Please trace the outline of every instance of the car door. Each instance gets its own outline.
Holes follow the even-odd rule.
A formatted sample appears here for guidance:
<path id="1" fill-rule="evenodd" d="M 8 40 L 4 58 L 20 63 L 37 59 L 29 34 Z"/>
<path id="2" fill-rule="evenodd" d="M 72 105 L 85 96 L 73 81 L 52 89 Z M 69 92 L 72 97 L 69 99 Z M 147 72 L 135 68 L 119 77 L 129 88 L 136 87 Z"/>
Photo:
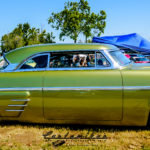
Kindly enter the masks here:
<path id="1" fill-rule="evenodd" d="M 36 117 L 37 118 L 35 122 L 42 118 L 43 116 L 43 109 L 42 94 L 43 76 L 45 69 L 46 66 L 47 68 L 47 64 L 42 66 L 40 61 L 44 60 L 46 60 L 42 62 L 44 63 L 49 60 L 48 59 L 48 55 L 46 54 L 47 55 L 40 54 L 42 55 L 35 56 L 31 58 L 30 58 L 21 65 L 18 69 L 13 71 L 5 72 L 0 73 L 0 104 L 1 109 L 0 114 L 2 118 L 9 117 L 18 118 L 21 114 L 21 119 L 24 120 L 33 121 L 32 119 Z"/>
<path id="2" fill-rule="evenodd" d="M 120 71 L 116 70 L 111 70 L 111 65 L 104 56 L 100 53 L 80 51 L 78 52 L 70 52 L 54 53 L 51 54 L 50 69 L 45 72 L 44 79 L 44 87 L 43 91 L 44 101 L 44 115 L 47 120 L 77 120 L 88 121 L 93 120 L 97 121 L 120 120 L 122 119 L 122 81 Z M 84 57 L 85 63 L 82 67 L 81 61 Z M 80 59 L 80 62 L 76 61 Z"/>

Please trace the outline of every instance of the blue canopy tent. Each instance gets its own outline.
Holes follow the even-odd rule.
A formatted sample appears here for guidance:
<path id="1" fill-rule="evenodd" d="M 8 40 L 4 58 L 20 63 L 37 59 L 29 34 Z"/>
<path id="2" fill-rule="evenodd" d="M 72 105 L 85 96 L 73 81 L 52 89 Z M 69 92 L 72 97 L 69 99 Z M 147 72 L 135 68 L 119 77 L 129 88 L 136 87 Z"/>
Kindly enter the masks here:
<path id="1" fill-rule="evenodd" d="M 94 36 L 92 42 L 95 43 L 101 43 L 112 44 L 119 47 L 124 48 L 125 48 L 137 51 L 144 54 L 150 54 L 150 42 L 147 40 L 143 38 L 143 37 L 136 33 L 132 33 L 132 34 L 125 35 L 113 36 L 95 37 Z"/>

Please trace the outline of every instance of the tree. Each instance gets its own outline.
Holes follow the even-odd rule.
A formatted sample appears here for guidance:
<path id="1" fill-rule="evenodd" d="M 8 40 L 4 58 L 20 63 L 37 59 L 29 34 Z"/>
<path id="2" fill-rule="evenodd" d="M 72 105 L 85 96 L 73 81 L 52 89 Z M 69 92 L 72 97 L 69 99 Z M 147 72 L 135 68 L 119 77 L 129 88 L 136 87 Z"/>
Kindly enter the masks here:
<path id="1" fill-rule="evenodd" d="M 47 33 L 45 39 L 45 43 L 54 43 L 55 35 L 54 37 L 53 32 L 49 32 L 51 33 Z"/>
<path id="2" fill-rule="evenodd" d="M 92 34 L 97 33 L 97 35 L 101 35 L 99 34 L 104 33 L 104 29 L 106 25 L 105 18 L 106 20 L 106 14 L 104 10 L 100 11 L 100 13 L 99 14 L 95 14 L 93 11 L 91 14 L 91 8 L 87 0 L 81 0 L 78 2 L 69 2 L 65 3 L 64 10 L 58 13 L 52 13 L 48 20 L 48 23 L 54 28 L 61 31 L 59 36 L 60 40 L 64 40 L 63 37 L 67 36 L 74 40 L 74 42 L 75 44 L 80 33 L 81 33 L 85 36 L 86 40 L 87 43 L 88 39 L 88 38 L 92 36 Z"/>
<path id="3" fill-rule="evenodd" d="M 52 32 L 50 33 L 46 33 L 46 30 L 45 30 L 41 32 L 40 33 L 40 29 L 33 27 L 31 28 L 29 23 L 26 23 L 22 24 L 18 24 L 16 28 L 11 32 L 8 34 L 4 34 L 6 35 L 2 36 L 1 43 L 2 41 L 1 48 L 3 52 L 6 52 L 19 47 L 30 45 L 44 43 L 54 43 L 55 41 L 54 42 L 55 37 L 54 37 Z"/>
<path id="4" fill-rule="evenodd" d="M 54 42 L 55 36 L 53 36 L 53 32 L 47 33 L 46 34 L 46 30 L 44 30 L 39 34 L 38 39 L 39 37 L 39 42 L 42 43 L 56 43 Z"/>
<path id="5" fill-rule="evenodd" d="M 26 44 L 29 45 L 36 44 L 40 43 L 38 39 L 39 29 L 34 28 L 30 28 L 28 32 L 28 35 L 26 41 L 27 41 Z"/>
<path id="6" fill-rule="evenodd" d="M 80 5 L 76 2 L 68 2 L 66 3 L 65 4 L 64 10 L 59 13 L 52 13 L 52 16 L 49 18 L 48 23 L 51 24 L 52 22 L 52 27 L 56 29 L 56 30 L 60 29 L 61 30 L 60 37 L 59 35 L 60 40 L 64 40 L 63 38 L 64 36 L 68 36 L 72 39 L 73 39 L 76 44 L 77 38 L 78 36 L 81 31 L 80 32 L 80 27 L 81 15 L 78 10 L 79 6 Z"/>
<path id="7" fill-rule="evenodd" d="M 7 35 L 6 33 L 4 36 L 3 35 L 1 40 L 2 42 L 1 48 L 3 52 L 5 52 L 9 51 L 18 47 L 22 47 L 20 46 L 24 45 L 24 42 L 22 37 L 17 35 L 15 35 L 11 33 Z"/>
<path id="8" fill-rule="evenodd" d="M 104 32 L 104 30 L 106 26 L 105 18 L 106 20 L 106 15 L 105 11 L 101 10 L 99 14 L 92 13 L 89 15 L 85 14 L 84 17 L 85 19 L 82 30 L 84 35 L 85 35 L 86 43 L 88 42 L 88 38 L 95 35 L 96 36 L 100 36 L 102 32 L 103 34 Z"/>

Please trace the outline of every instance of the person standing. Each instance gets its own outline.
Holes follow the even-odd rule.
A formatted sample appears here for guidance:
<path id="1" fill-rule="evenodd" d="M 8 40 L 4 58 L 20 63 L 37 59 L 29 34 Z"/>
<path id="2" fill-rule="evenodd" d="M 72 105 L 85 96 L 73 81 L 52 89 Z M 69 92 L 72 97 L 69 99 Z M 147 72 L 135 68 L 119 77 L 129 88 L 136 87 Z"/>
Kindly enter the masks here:
<path id="1" fill-rule="evenodd" d="M 91 63 L 89 62 L 91 62 L 91 58 L 89 54 L 88 54 L 86 59 L 87 65 L 87 67 L 90 67 Z"/>

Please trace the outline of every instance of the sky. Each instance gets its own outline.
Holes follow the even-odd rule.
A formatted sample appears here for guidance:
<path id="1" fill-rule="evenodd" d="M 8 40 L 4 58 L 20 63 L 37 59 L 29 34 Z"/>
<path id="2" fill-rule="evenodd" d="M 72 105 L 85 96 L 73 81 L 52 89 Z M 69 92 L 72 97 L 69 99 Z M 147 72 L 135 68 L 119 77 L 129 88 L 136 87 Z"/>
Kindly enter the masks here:
<path id="1" fill-rule="evenodd" d="M 99 13 L 100 10 L 105 10 L 107 14 L 105 33 L 100 36 L 104 36 L 119 35 L 134 33 L 138 33 L 145 38 L 150 41 L 150 0 L 88 0 L 89 4 L 91 7 L 91 11 L 95 13 Z M 69 0 L 0 0 L 0 40 L 3 35 L 8 33 L 12 31 L 19 23 L 23 23 L 27 22 L 32 26 L 30 27 L 34 27 L 47 30 L 47 32 L 53 32 L 56 38 L 55 41 L 58 43 L 63 43 L 63 41 L 59 41 L 59 33 L 61 32 L 51 28 L 51 27 L 48 23 L 48 19 L 52 12 L 56 12 L 56 13 L 64 9 L 64 3 L 68 1 Z M 66 43 L 71 43 L 74 41 L 67 38 L 66 38 L 64 42 Z M 78 38 L 82 41 L 86 40 L 81 36 Z M 78 0 L 70 0 L 73 1 L 80 1 Z"/>

